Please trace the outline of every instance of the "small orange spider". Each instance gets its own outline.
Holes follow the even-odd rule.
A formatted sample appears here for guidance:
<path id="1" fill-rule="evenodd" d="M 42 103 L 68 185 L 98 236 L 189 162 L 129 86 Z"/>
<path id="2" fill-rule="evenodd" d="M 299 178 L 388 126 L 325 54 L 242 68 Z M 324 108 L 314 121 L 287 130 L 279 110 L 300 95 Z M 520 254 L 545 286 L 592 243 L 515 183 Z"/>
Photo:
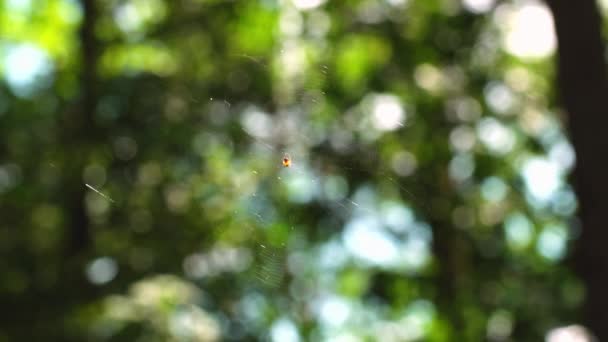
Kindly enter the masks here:
<path id="1" fill-rule="evenodd" d="M 285 154 L 282 160 L 282 163 L 284 167 L 290 167 L 291 165 L 291 159 L 289 155 L 287 154 Z"/>

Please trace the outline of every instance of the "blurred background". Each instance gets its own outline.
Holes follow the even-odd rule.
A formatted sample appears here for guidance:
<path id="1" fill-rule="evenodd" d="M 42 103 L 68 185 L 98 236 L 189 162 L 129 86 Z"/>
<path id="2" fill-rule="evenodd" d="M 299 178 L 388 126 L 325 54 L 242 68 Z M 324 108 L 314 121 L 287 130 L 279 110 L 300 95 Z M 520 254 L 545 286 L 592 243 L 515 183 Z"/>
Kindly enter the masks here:
<path id="1" fill-rule="evenodd" d="M 575 151 L 567 136 L 563 111 L 558 109 L 555 64 L 557 42 L 551 13 L 544 3 L 530 0 L 242 0 L 1 0 L 0 23 L 0 340 L 123 341 L 214 341 L 227 340 L 324 341 L 570 341 L 583 333 L 584 280 L 574 274 L 569 262 L 580 228 L 577 197 L 568 179 L 575 164 Z"/>

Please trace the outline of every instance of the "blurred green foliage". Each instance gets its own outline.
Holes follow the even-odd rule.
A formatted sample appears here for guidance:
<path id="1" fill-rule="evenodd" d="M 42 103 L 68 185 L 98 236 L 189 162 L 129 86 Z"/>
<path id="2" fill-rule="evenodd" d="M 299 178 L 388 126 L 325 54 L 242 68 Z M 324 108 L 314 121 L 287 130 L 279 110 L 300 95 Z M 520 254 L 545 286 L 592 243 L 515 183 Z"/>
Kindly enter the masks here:
<path id="1" fill-rule="evenodd" d="M 21 1 L 3 0 L 0 15 L 0 136 L 0 296 L 3 307 L 0 340 L 90 340 L 193 341 L 271 339 L 282 341 L 310 340 L 363 341 L 540 341 L 550 328 L 575 320 L 583 289 L 564 265 L 570 242 L 576 235 L 576 199 L 565 181 L 574 157 L 554 108 L 550 53 L 532 57 L 508 44 L 518 16 L 532 3 L 505 1 L 482 8 L 475 1 L 417 0 L 290 1 L 158 0 L 98 0 L 92 15 L 76 0 Z M 93 66 L 82 51 L 89 44 L 95 47 Z M 81 35 L 82 25 L 93 25 L 93 38 Z M 280 166 L 286 152 L 294 166 Z M 84 82 L 87 70 L 97 76 Z"/>

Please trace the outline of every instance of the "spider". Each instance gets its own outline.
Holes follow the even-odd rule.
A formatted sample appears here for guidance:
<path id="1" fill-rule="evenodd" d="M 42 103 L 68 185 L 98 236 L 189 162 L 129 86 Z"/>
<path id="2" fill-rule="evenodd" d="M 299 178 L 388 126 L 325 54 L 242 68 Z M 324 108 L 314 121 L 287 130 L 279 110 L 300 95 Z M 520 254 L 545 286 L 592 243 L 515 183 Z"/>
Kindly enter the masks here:
<path id="1" fill-rule="evenodd" d="M 291 166 L 291 157 L 287 154 L 286 153 L 283 157 L 282 161 L 282 165 L 287 168 Z"/>

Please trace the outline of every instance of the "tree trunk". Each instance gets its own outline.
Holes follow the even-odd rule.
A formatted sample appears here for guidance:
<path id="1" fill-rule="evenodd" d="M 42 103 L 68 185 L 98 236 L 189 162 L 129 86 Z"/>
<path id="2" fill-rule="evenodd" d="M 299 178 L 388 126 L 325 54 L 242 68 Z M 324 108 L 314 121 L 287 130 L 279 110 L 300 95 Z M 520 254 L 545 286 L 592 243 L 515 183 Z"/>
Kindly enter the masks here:
<path id="1" fill-rule="evenodd" d="M 89 221 L 84 203 L 86 190 L 82 180 L 83 171 L 86 166 L 87 151 L 91 146 L 97 136 L 94 120 L 94 115 L 97 105 L 97 76 L 98 44 L 94 31 L 97 14 L 95 0 L 81 0 L 83 12 L 83 19 L 79 33 L 79 39 L 81 51 L 80 87 L 81 91 L 76 110 L 72 111 L 67 119 L 64 139 L 67 146 L 71 146 L 71 165 L 67 166 L 68 172 L 65 180 L 67 195 L 67 207 L 70 214 L 71 238 L 68 250 L 68 255 L 73 256 L 85 250 L 90 243 Z"/>
<path id="2" fill-rule="evenodd" d="M 582 231 L 574 251 L 574 268 L 586 286 L 586 297 L 583 309 L 584 324 L 602 341 L 608 341 L 608 226 L 606 219 L 608 208 L 608 160 L 603 155 L 608 149 L 608 82 L 604 57 L 604 49 L 601 33 L 601 18 L 594 0 L 546 0 L 553 13 L 558 42 L 558 65 L 559 89 L 562 103 L 567 113 L 570 136 L 577 156 L 577 163 L 574 173 L 574 182 L 580 205 L 579 215 L 582 222 Z"/>

